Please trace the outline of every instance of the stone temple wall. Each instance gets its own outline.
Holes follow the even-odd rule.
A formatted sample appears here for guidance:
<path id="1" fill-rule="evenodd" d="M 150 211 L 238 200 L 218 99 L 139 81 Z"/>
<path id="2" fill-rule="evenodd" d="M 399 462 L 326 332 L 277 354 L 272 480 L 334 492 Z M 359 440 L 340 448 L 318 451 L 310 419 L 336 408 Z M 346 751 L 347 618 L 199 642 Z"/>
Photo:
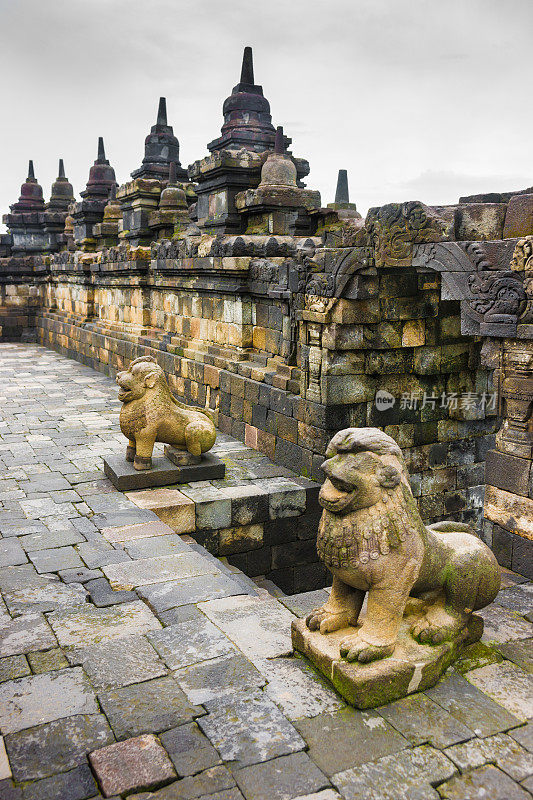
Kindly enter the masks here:
<path id="1" fill-rule="evenodd" d="M 364 227 L 354 225 L 342 241 L 337 230 L 303 240 L 284 257 L 253 255 L 258 242 L 249 244 L 250 255 L 213 255 L 221 237 L 202 237 L 202 256 L 172 252 L 165 241 L 146 247 L 119 247 L 93 253 L 79 252 L 34 259 L 34 273 L 4 283 L 4 297 L 15 297 L 18 318 L 35 314 L 39 342 L 111 374 L 139 354 L 153 353 L 166 371 L 173 391 L 185 401 L 214 409 L 219 428 L 302 475 L 321 481 L 320 465 L 330 436 L 342 427 L 376 425 L 392 435 L 403 449 L 422 517 L 429 522 L 450 517 L 473 523 L 506 565 L 527 570 L 532 512 L 530 437 L 526 391 L 530 358 L 528 313 L 527 268 L 520 269 L 518 250 L 527 264 L 528 240 L 510 239 L 467 242 L 453 240 L 445 213 L 415 203 L 371 210 Z M 408 230 L 412 214 L 424 214 L 422 229 Z M 399 232 L 391 250 L 389 215 Z"/>

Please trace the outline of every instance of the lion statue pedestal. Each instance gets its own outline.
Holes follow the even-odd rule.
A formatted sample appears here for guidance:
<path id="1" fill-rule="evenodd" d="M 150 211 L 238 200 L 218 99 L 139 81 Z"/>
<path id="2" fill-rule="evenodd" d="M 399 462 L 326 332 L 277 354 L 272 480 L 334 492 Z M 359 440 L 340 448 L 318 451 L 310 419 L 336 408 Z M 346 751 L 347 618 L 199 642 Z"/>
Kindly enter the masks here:
<path id="1" fill-rule="evenodd" d="M 302 620 L 293 623 L 292 635 L 294 648 L 306 656 L 336 687 L 348 702 L 360 708 L 372 708 L 434 685 L 448 666 L 458 657 L 465 645 L 477 641 L 483 633 L 483 620 L 472 612 L 492 603 L 500 587 L 500 569 L 493 554 L 466 524 L 448 522 L 424 526 L 411 491 L 401 451 L 395 441 L 377 428 L 344 429 L 331 439 L 322 468 L 327 476 L 318 497 L 323 509 L 317 540 L 318 555 L 334 575 L 329 601 Z M 366 614 L 361 612 L 366 597 Z"/>
<path id="2" fill-rule="evenodd" d="M 121 491 L 223 478 L 225 474 L 225 465 L 220 459 L 208 452 L 215 444 L 216 430 L 209 411 L 184 405 L 171 394 L 164 372 L 152 356 L 143 356 L 132 361 L 128 369 L 117 373 L 116 380 L 119 386 L 119 399 L 123 403 L 120 414 L 120 429 L 128 440 L 125 458 L 113 457 L 104 460 L 104 472 Z M 165 443 L 165 456 L 152 458 L 155 442 Z"/>

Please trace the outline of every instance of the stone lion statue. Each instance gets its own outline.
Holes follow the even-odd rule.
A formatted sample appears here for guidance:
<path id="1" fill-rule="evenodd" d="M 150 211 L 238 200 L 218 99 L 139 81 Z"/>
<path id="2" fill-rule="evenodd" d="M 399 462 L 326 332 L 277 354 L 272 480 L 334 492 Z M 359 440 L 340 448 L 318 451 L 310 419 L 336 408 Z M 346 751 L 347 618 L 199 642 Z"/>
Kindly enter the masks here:
<path id="1" fill-rule="evenodd" d="M 156 441 L 165 443 L 189 452 L 192 456 L 200 456 L 214 445 L 216 438 L 216 429 L 208 411 L 186 406 L 174 398 L 169 389 L 164 372 L 152 356 L 143 356 L 132 361 L 128 369 L 117 374 L 116 381 L 120 388 L 118 396 L 123 403 L 120 414 L 120 424 L 121 430 L 128 440 L 126 459 L 132 462 L 135 469 L 146 470 L 151 468 L 153 448 Z"/>
<path id="2" fill-rule="evenodd" d="M 307 626 L 324 634 L 357 624 L 364 598 L 368 592 L 366 616 L 357 632 L 341 641 L 340 654 L 349 661 L 369 662 L 393 654 L 406 603 L 410 595 L 430 600 L 425 613 L 411 628 L 412 635 L 421 643 L 437 644 L 460 635 L 468 622 L 472 611 L 480 609 L 493 601 L 500 587 L 500 570 L 492 551 L 477 538 L 468 525 L 443 521 L 426 527 L 421 519 L 408 482 L 408 476 L 400 448 L 390 436 L 375 428 L 351 428 L 338 432 L 330 442 L 322 468 L 327 476 L 318 498 L 323 509 L 317 541 L 318 554 L 334 576 L 330 598 L 322 607 L 314 610 L 306 619 Z"/>

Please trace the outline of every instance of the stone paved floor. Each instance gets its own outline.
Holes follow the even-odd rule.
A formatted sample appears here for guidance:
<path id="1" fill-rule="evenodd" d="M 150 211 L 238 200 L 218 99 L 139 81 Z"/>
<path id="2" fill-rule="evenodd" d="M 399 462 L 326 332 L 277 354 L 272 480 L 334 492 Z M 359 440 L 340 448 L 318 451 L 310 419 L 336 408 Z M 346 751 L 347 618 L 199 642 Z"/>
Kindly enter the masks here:
<path id="1" fill-rule="evenodd" d="M 151 512 L 139 508 L 112 487 L 102 474 L 102 456 L 122 450 L 115 385 L 110 379 L 53 352 L 31 345 L 1 344 L 0 357 L 0 695 L 0 800 L 79 800 L 102 797 L 223 800 L 331 800 L 526 799 L 533 788 L 533 710 L 531 583 L 507 572 L 497 603 L 485 611 L 486 635 L 436 687 L 374 711 L 360 712 L 346 707 L 333 690 L 291 652 L 290 621 L 325 598 L 325 590 L 287 597 L 247 578 L 188 539 L 176 535 Z M 114 591 L 110 582 L 134 588 Z"/>

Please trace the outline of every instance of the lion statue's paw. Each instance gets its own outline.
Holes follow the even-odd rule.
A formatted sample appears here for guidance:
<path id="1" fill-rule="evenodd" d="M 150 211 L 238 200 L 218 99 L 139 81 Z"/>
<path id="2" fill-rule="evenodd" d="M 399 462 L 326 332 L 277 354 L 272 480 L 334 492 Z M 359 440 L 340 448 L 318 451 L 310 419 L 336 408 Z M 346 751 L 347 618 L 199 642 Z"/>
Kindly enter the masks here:
<path id="1" fill-rule="evenodd" d="M 465 626 L 467 619 L 459 619 L 447 614 L 442 611 L 436 619 L 429 613 L 421 617 L 411 628 L 411 635 L 422 644 L 438 645 L 459 635 Z"/>
<path id="2" fill-rule="evenodd" d="M 340 645 L 340 656 L 351 662 L 358 661 L 361 663 L 367 663 L 387 657 L 393 653 L 395 646 L 394 644 L 382 645 L 378 645 L 370 643 L 364 640 L 359 632 L 343 639 Z"/>
<path id="3" fill-rule="evenodd" d="M 311 630 L 319 630 L 321 634 L 324 634 L 345 628 L 349 626 L 352 614 L 350 610 L 333 611 L 325 606 L 315 609 L 306 617 L 306 626 Z"/>

